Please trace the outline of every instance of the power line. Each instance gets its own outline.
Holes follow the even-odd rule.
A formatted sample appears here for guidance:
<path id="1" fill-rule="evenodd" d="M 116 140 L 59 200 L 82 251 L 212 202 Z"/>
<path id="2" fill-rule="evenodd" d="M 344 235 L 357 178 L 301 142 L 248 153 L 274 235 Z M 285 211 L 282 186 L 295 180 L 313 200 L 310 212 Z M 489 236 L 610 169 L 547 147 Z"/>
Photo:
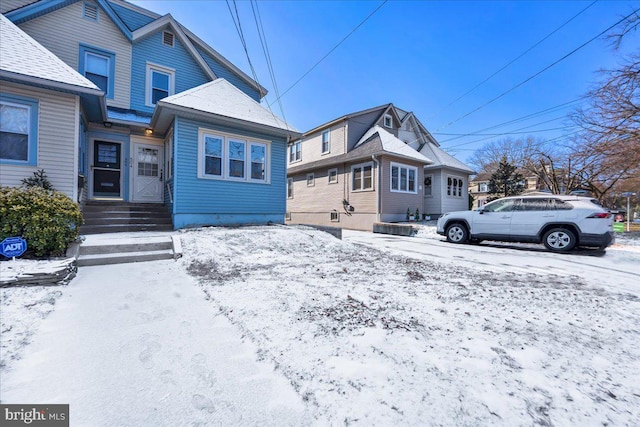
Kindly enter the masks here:
<path id="1" fill-rule="evenodd" d="M 433 114 L 430 118 L 436 117 L 438 115 L 443 111 L 474 91 L 485 83 L 510 66 L 549 38 L 554 34 L 567 25 L 599 1 L 600 0 L 595 0 L 579 12 L 536 43 L 512 60 L 469 90 Z"/>
<path id="2" fill-rule="evenodd" d="M 495 125 L 484 128 L 477 131 L 471 132 L 441 141 L 441 144 L 459 139 L 468 136 L 475 136 L 483 132 L 490 130 L 495 129 L 520 122 L 528 120 L 532 118 L 551 113 L 565 108 L 577 102 L 582 101 L 586 97 L 581 97 L 570 101 L 551 107 L 514 119 Z M 434 132 L 433 135 L 444 135 L 444 133 L 440 133 Z"/>
<path id="3" fill-rule="evenodd" d="M 280 100 L 280 96 L 276 78 L 271 59 L 267 41 L 257 1 L 251 0 L 250 2 L 259 37 L 267 66 L 277 99 L 283 119 L 286 123 L 286 118 L 283 106 Z M 255 8 L 253 7 L 255 2 Z M 270 105 L 269 108 L 271 110 Z"/>
<path id="4" fill-rule="evenodd" d="M 277 101 L 286 94 L 302 80 L 322 62 L 334 51 L 354 33 L 369 19 L 379 10 L 386 4 L 388 0 L 383 0 L 383 2 L 375 9 L 337 44 L 326 54 L 319 60 L 307 71 L 295 82 L 286 90 L 282 94 L 278 99 L 270 104 L 271 105 Z"/>
<path id="5" fill-rule="evenodd" d="M 526 79 L 482 105 L 469 112 L 438 129 L 439 130 L 443 129 L 467 117 L 499 99 L 533 79 L 541 74 L 564 60 L 578 51 L 592 42 L 636 13 L 640 11 L 640 7 L 628 15 L 618 21 L 592 38 L 576 48 L 562 57 Z"/>

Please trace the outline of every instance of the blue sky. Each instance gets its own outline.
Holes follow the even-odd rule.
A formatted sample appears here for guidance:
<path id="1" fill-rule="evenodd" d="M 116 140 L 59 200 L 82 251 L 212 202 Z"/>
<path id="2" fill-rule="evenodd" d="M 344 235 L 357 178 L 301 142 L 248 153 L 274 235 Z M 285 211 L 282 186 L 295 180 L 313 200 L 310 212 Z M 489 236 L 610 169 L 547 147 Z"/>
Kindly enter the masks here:
<path id="1" fill-rule="evenodd" d="M 290 87 L 380 5 L 383 1 L 261 1 L 257 3 L 284 112 L 280 110 L 257 32 L 251 2 L 242 0 L 236 3 L 250 58 L 260 83 L 270 91 L 266 99 L 275 113 L 303 132 L 346 114 L 391 102 L 403 109 L 413 111 L 447 151 L 464 161 L 478 148 L 493 140 L 530 135 L 546 139 L 562 138 L 574 131 L 563 117 L 579 103 L 571 104 L 532 118 L 483 132 L 478 131 L 576 100 L 590 88 L 597 79 L 596 70 L 615 66 L 620 57 L 603 38 L 595 40 L 541 74 L 492 103 L 487 103 L 552 64 L 640 6 L 640 1 L 459 1 L 396 1 L 390 0 L 296 85 Z M 170 14 L 250 76 L 250 67 L 228 7 L 226 1 L 201 1 L 139 0 L 133 2 L 160 14 Z M 554 34 L 481 86 L 452 104 L 457 99 L 555 30 Z M 625 40 L 621 51 L 628 52 L 640 45 L 640 34 L 634 34 Z M 483 134 L 461 137 L 457 135 L 469 133 Z"/>

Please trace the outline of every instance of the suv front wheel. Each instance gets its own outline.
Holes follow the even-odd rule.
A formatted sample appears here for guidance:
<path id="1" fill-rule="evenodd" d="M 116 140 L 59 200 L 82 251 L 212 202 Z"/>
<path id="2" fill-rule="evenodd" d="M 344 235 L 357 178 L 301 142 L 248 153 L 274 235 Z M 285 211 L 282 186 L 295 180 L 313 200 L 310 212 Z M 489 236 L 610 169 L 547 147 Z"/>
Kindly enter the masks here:
<path id="1" fill-rule="evenodd" d="M 448 226 L 445 233 L 447 241 L 453 243 L 465 243 L 468 239 L 468 232 L 467 228 L 463 225 L 458 223 L 455 223 Z"/>
<path id="2" fill-rule="evenodd" d="M 572 231 L 562 228 L 552 228 L 544 234 L 543 241 L 546 248 L 552 251 L 561 252 L 566 252 L 572 250 L 576 246 L 577 240 L 575 235 Z"/>

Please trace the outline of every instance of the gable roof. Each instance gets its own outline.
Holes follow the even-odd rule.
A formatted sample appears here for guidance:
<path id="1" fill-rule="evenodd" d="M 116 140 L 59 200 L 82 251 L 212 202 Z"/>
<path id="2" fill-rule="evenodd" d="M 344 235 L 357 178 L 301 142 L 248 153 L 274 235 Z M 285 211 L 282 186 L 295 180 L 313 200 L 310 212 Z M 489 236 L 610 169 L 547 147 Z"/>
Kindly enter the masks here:
<path id="1" fill-rule="evenodd" d="M 385 110 L 392 104 L 385 104 L 380 106 L 379 106 L 344 115 L 325 123 L 314 128 L 304 133 L 302 137 L 308 136 L 328 127 L 330 127 L 342 121 L 354 118 L 380 110 Z M 371 124 L 375 123 L 380 117 L 379 115 L 375 120 L 373 120 Z"/>
<path id="2" fill-rule="evenodd" d="M 151 121 L 151 127 L 160 129 L 161 133 L 167 129 L 173 119 L 174 112 L 236 126 L 240 125 L 261 132 L 296 138 L 300 136 L 299 132 L 229 82 L 221 77 L 213 81 L 163 99 L 158 102 Z"/>
<path id="3" fill-rule="evenodd" d="M 383 128 L 377 125 L 375 125 L 366 132 L 356 144 L 351 152 L 353 153 L 364 147 L 377 139 L 379 143 L 379 150 L 373 154 L 388 154 L 411 160 L 417 161 L 427 164 L 434 163 L 431 159 L 413 149 Z"/>
<path id="4" fill-rule="evenodd" d="M 161 16 L 141 7 L 133 5 L 123 0 L 94 0 L 128 40 L 132 42 L 167 27 L 175 33 L 193 58 L 211 80 L 219 78 L 203 57 L 194 46 L 194 43 L 222 64 L 259 93 L 260 97 L 264 97 L 268 91 L 203 41 L 177 22 L 170 14 Z M 75 3 L 80 0 L 42 0 L 7 13 L 7 18 L 13 22 L 19 24 Z"/>
<path id="5" fill-rule="evenodd" d="M 80 95 L 85 105 L 88 115 L 93 119 L 100 121 L 106 117 L 106 103 L 103 91 L 94 84 L 65 63 L 19 28 L 4 16 L 0 14 L 0 66 L 0 79 L 58 91 Z"/>

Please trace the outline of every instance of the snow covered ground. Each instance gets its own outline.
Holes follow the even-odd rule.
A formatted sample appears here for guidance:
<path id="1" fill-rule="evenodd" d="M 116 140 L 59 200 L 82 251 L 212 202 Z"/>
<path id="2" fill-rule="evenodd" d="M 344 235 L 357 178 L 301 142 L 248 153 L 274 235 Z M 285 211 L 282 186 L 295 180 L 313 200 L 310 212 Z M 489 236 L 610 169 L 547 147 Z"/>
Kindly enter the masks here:
<path id="1" fill-rule="evenodd" d="M 306 407 L 302 424 L 415 425 L 582 425 L 640 425 L 640 246 L 635 239 L 620 240 L 603 255 L 559 255 L 540 250 L 541 246 L 522 247 L 515 245 L 450 245 L 426 225 L 414 239 L 345 231 L 344 242 L 311 228 L 273 227 L 207 228 L 179 233 L 185 256 L 166 270 L 160 262 L 152 263 L 154 277 L 179 268 L 191 275 L 213 311 L 222 313 L 252 345 L 257 360 L 271 367 L 291 385 Z M 71 287 L 1 288 L 2 373 L 24 374 L 17 359 L 32 356 L 26 345 L 62 293 L 62 310 L 92 310 L 66 300 Z M 172 395 L 166 384 L 153 379 L 154 395 Z M 148 276 L 146 264 L 129 264 L 137 276 Z M 137 359 L 128 366 L 119 365 L 119 377 L 125 377 Z M 190 380 L 175 377 L 172 386 L 183 381 L 182 390 L 189 389 Z M 166 345 L 153 356 L 158 366 Z M 181 415 L 191 413 L 181 407 Z"/>

